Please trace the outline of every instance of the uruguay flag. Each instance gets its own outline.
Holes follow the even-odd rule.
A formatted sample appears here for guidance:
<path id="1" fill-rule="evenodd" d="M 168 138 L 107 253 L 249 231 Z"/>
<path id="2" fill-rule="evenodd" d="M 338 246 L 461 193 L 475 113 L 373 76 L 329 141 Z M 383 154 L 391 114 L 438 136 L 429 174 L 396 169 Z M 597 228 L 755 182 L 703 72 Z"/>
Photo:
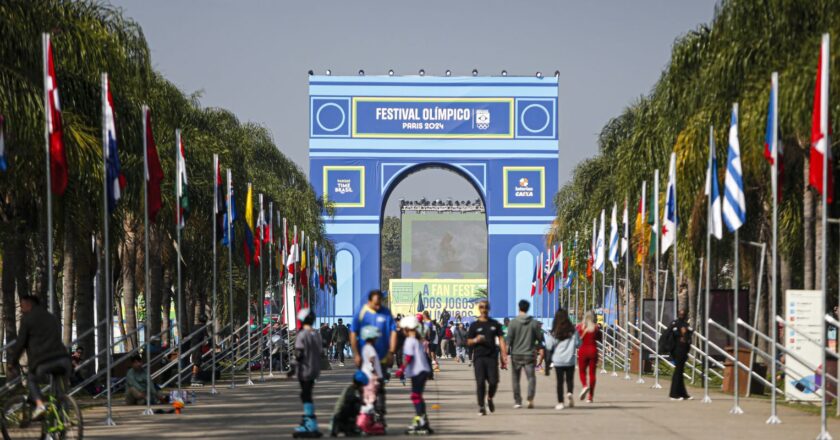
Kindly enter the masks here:
<path id="1" fill-rule="evenodd" d="M 709 158 L 709 162 L 706 175 L 705 195 L 709 197 L 709 221 L 707 234 L 715 236 L 719 241 L 723 236 L 722 225 L 721 196 L 720 198 L 718 179 L 718 165 L 716 155 L 716 151 L 713 128 L 710 128 Z"/>
<path id="2" fill-rule="evenodd" d="M 126 180 L 121 171 L 117 148 L 117 139 L 115 127 L 113 100 L 107 75 L 103 74 L 103 79 L 102 83 L 104 100 L 103 105 L 104 144 L 103 149 L 105 157 L 106 175 L 107 206 L 109 215 L 113 212 L 116 206 L 116 203 L 121 197 L 122 190 L 126 188 Z"/>
<path id="3" fill-rule="evenodd" d="M 738 230 L 745 223 L 746 213 L 745 196 L 743 186 L 743 178 L 740 154 L 740 147 L 738 135 L 738 104 L 734 103 L 732 111 L 731 122 L 729 133 L 729 143 L 725 181 L 723 208 L 723 220 L 730 232 Z"/>
<path id="4" fill-rule="evenodd" d="M 664 255 L 671 245 L 673 245 L 676 241 L 677 218 L 676 183 L 676 153 L 672 152 L 670 159 L 669 172 L 669 179 L 666 191 L 666 199 L 665 201 L 661 243 L 662 247 L 661 252 Z"/>
<path id="5" fill-rule="evenodd" d="M 614 269 L 618 266 L 619 256 L 619 236 L 617 220 L 617 206 L 614 204 L 611 215 L 610 239 L 609 252 L 609 259 Z"/>
<path id="6" fill-rule="evenodd" d="M 600 226 L 598 229 L 598 233 L 595 244 L 595 259 L 594 266 L 595 270 L 603 273 L 605 269 L 605 210 L 602 210 L 600 218 Z"/>

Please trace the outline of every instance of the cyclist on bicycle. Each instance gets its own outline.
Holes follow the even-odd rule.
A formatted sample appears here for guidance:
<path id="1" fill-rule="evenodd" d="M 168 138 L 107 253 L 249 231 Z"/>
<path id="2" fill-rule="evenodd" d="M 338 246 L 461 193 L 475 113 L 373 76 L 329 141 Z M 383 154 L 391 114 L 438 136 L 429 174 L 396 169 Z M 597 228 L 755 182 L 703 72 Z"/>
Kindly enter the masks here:
<path id="1" fill-rule="evenodd" d="M 60 321 L 41 306 L 37 296 L 22 296 L 20 302 L 22 315 L 16 343 L 12 348 L 10 363 L 15 367 L 19 367 L 19 360 L 25 349 L 28 361 L 28 369 L 27 380 L 30 397 L 35 403 L 35 409 L 32 414 L 32 419 L 36 420 L 43 416 L 46 410 L 38 381 L 48 375 L 66 377 L 71 371 L 71 360 L 67 349 L 62 342 Z M 57 390 L 62 389 L 58 385 Z"/>

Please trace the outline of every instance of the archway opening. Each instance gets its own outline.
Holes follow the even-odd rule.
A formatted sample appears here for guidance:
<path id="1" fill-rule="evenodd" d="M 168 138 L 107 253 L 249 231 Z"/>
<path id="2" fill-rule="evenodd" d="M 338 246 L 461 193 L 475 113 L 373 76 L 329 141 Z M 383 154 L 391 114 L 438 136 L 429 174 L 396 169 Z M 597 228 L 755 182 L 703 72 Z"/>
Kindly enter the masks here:
<path id="1" fill-rule="evenodd" d="M 476 299 L 487 297 L 488 254 L 488 224 L 483 195 L 475 181 L 461 169 L 442 164 L 424 164 L 404 171 L 389 185 L 383 198 L 380 235 L 380 281 L 383 289 L 388 289 L 388 302 L 394 313 L 403 314 L 426 310 L 436 319 L 448 316 L 453 322 L 457 316 L 468 322 L 474 316 Z"/>

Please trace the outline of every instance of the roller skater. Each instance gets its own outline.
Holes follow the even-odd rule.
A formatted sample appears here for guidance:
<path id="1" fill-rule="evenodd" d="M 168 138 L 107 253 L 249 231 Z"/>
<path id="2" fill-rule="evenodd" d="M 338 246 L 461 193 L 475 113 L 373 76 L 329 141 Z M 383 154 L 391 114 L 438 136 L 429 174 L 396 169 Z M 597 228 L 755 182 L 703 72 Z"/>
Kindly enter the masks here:
<path id="1" fill-rule="evenodd" d="M 362 396 L 363 388 L 368 385 L 369 379 L 367 375 L 361 371 L 357 371 L 354 375 L 352 384 L 347 387 L 336 402 L 330 426 L 330 436 L 335 437 L 342 433 L 348 437 L 356 437 L 364 434 L 357 425 L 358 419 L 362 406 Z"/>
<path id="2" fill-rule="evenodd" d="M 307 308 L 301 310 L 297 315 L 302 324 L 302 329 L 297 333 L 295 343 L 295 363 L 294 368 L 301 386 L 301 400 L 303 404 L 303 418 L 301 423 L 293 432 L 293 438 L 317 438 L 323 436 L 318 428 L 313 399 L 313 391 L 315 380 L 320 376 L 320 361 L 322 346 L 320 334 L 312 328 L 316 314 Z"/>
<path id="3" fill-rule="evenodd" d="M 422 344 L 417 338 L 417 331 L 419 324 L 417 319 L 410 316 L 402 319 L 400 323 L 401 327 L 406 334 L 406 338 L 403 350 L 405 358 L 403 365 L 396 373 L 397 377 L 401 379 L 407 377 L 411 379 L 411 399 L 415 409 L 415 417 L 405 433 L 409 435 L 426 435 L 434 433 L 429 424 L 426 407 L 423 395 L 426 381 L 431 373 L 431 369 Z"/>
<path id="4" fill-rule="evenodd" d="M 376 341 L 381 335 L 379 329 L 373 325 L 363 326 L 360 337 L 366 342 L 362 350 L 362 364 L 361 371 L 367 376 L 369 383 L 363 389 L 363 405 L 359 414 L 357 426 L 367 435 L 385 435 L 384 415 L 377 410 L 379 406 L 377 403 L 379 383 L 379 379 L 383 376 L 382 367 L 375 348 Z"/>

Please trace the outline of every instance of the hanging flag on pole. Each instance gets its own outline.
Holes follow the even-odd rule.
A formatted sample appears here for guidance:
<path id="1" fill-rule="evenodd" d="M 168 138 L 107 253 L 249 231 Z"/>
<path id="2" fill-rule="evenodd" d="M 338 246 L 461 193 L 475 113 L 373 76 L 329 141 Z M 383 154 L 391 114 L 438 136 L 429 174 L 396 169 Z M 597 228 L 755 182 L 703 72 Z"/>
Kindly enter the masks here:
<path id="1" fill-rule="evenodd" d="M 144 146 L 146 157 L 146 161 L 145 178 L 147 182 L 148 202 L 149 218 L 152 222 L 156 222 L 156 217 L 162 206 L 161 184 L 164 178 L 164 174 L 159 157 L 152 129 L 151 112 L 149 108 L 145 106 L 144 111 L 144 117 L 146 121 L 146 145 Z"/>
<path id="2" fill-rule="evenodd" d="M 50 35 L 45 33 L 46 62 L 44 75 L 45 79 L 46 122 L 49 144 L 51 190 L 55 194 L 60 196 L 65 192 L 68 181 L 68 167 L 63 140 L 63 125 L 59 97 L 58 87 Z"/>
<path id="3" fill-rule="evenodd" d="M 178 162 L 176 166 L 178 175 L 176 193 L 177 202 L 176 217 L 176 221 L 179 228 L 182 229 L 185 227 L 185 222 L 189 215 L 190 210 L 188 198 L 187 183 L 187 172 L 185 158 L 185 150 L 183 146 L 183 142 L 181 137 L 179 137 L 179 147 Z"/>
<path id="4" fill-rule="evenodd" d="M 670 159 L 669 170 L 669 178 L 666 190 L 666 196 L 664 210 L 663 214 L 662 235 L 661 243 L 662 247 L 661 253 L 664 255 L 671 246 L 676 243 L 677 223 L 677 211 L 676 172 L 676 153 L 672 152 Z"/>
<path id="5" fill-rule="evenodd" d="M 600 218 L 600 226 L 598 229 L 598 233 L 596 241 L 595 254 L 595 259 L 594 268 L 599 272 L 605 273 L 605 259 L 606 255 L 605 250 L 605 210 L 602 210 Z"/>
<path id="6" fill-rule="evenodd" d="M 245 211 L 245 226 L 244 230 L 245 234 L 243 248 L 246 266 L 250 266 L 253 261 L 253 257 L 255 253 L 254 246 L 255 241 L 254 238 L 254 230 L 253 201 L 252 185 L 249 183 L 247 187 Z"/>
<path id="7" fill-rule="evenodd" d="M 622 212 L 623 233 L 621 241 L 621 257 L 625 256 L 627 252 L 629 244 L 629 224 L 628 205 L 628 201 L 626 197 L 625 197 L 623 213 Z"/>
<path id="8" fill-rule="evenodd" d="M 235 208 L 234 189 L 232 183 L 231 170 L 227 169 L 226 210 L 224 214 L 224 235 L 222 239 L 222 244 L 229 248 L 234 241 L 234 233 L 233 226 L 236 219 Z"/>
<path id="9" fill-rule="evenodd" d="M 259 266 L 261 262 L 261 245 L 265 231 L 266 223 L 265 224 L 264 210 L 263 193 L 258 194 L 259 208 L 256 226 L 255 226 L 254 249 L 253 263 L 257 266 Z"/>
<path id="10" fill-rule="evenodd" d="M 593 277 L 593 272 L 595 261 L 595 255 L 597 235 L 597 219 L 593 219 L 592 233 L 592 237 L 591 244 L 587 261 L 586 274 L 587 280 L 591 281 Z"/>
<path id="11" fill-rule="evenodd" d="M 214 187 L 215 200 L 214 207 L 215 220 L 217 225 L 216 230 L 216 240 L 222 240 L 225 234 L 225 222 L 224 224 L 226 206 L 225 203 L 225 195 L 222 189 L 222 181 L 220 163 L 218 155 L 214 154 L 214 168 L 215 172 Z"/>
<path id="12" fill-rule="evenodd" d="M 291 246 L 289 246 L 288 251 L 286 263 L 288 277 L 291 279 L 293 278 L 296 271 L 296 266 L 299 261 L 298 245 L 296 232 L 293 237 Z"/>
<path id="13" fill-rule="evenodd" d="M 5 150 L 5 138 L 4 140 L 5 121 L 3 115 L 0 115 L 0 171 L 5 172 L 7 169 L 7 162 Z"/>
<path id="14" fill-rule="evenodd" d="M 660 231 L 658 215 L 658 200 L 659 194 L 656 193 L 658 188 L 658 180 L 654 182 L 654 188 L 651 192 L 651 196 L 649 198 L 648 211 L 648 217 L 647 221 L 650 228 L 649 235 L 650 239 L 648 247 L 649 251 L 649 257 L 655 257 L 657 253 L 658 238 L 661 231 Z M 658 168 L 654 173 L 658 176 Z"/>
<path id="15" fill-rule="evenodd" d="M 126 179 L 122 173 L 118 154 L 113 102 L 110 85 L 107 74 L 102 74 L 102 89 L 104 99 L 103 106 L 103 129 L 105 133 L 105 138 L 106 144 L 103 149 L 105 153 L 107 189 L 108 213 L 112 214 L 116 206 L 116 202 L 121 198 L 122 191 L 127 185 Z"/>
<path id="16" fill-rule="evenodd" d="M 530 296 L 533 297 L 535 296 L 537 289 L 538 278 L 539 266 L 539 255 L 535 264 L 534 272 L 532 278 L 531 289 Z"/>
<path id="17" fill-rule="evenodd" d="M 778 142 L 778 136 L 774 136 L 778 133 L 778 119 L 777 108 L 778 86 L 778 76 L 774 73 L 771 78 L 771 86 L 768 107 L 768 115 L 765 136 L 765 145 L 764 155 L 773 169 L 773 175 L 777 180 L 777 200 L 781 200 L 782 192 L 782 188 L 781 184 L 784 172 L 783 161 L 783 151 L 782 147 Z"/>
<path id="18" fill-rule="evenodd" d="M 636 261 L 637 265 L 642 266 L 648 253 L 649 237 L 649 229 L 646 224 L 645 214 L 646 200 L 646 182 L 643 180 L 642 185 L 641 197 L 638 204 L 636 220 L 634 234 L 637 238 Z"/>
<path id="19" fill-rule="evenodd" d="M 723 238 L 722 209 L 718 181 L 718 167 L 714 141 L 713 128 L 710 127 L 710 141 L 709 162 L 706 175 L 705 195 L 709 197 L 709 205 L 710 215 L 708 229 L 708 234 L 712 235 L 719 240 Z"/>
<path id="20" fill-rule="evenodd" d="M 744 193 L 739 141 L 738 136 L 738 105 L 736 102 L 733 106 L 731 118 L 731 124 L 729 132 L 729 145 L 725 181 L 723 208 L 723 220 L 730 232 L 738 230 L 744 223 L 746 216 L 745 194 Z"/>
<path id="21" fill-rule="evenodd" d="M 829 41 L 828 34 L 824 34 L 822 41 L 816 77 L 812 118 L 809 178 L 809 183 L 819 194 L 823 194 L 823 161 L 828 160 L 827 189 L 826 195 L 828 203 L 833 203 L 833 192 L 834 184 L 831 151 L 827 143 L 830 133 L 829 122 L 829 58 L 828 49 Z"/>
<path id="22" fill-rule="evenodd" d="M 611 215 L 610 234 L 609 255 L 609 259 L 614 269 L 618 266 L 619 256 L 619 234 L 617 220 L 617 205 L 614 204 Z"/>

